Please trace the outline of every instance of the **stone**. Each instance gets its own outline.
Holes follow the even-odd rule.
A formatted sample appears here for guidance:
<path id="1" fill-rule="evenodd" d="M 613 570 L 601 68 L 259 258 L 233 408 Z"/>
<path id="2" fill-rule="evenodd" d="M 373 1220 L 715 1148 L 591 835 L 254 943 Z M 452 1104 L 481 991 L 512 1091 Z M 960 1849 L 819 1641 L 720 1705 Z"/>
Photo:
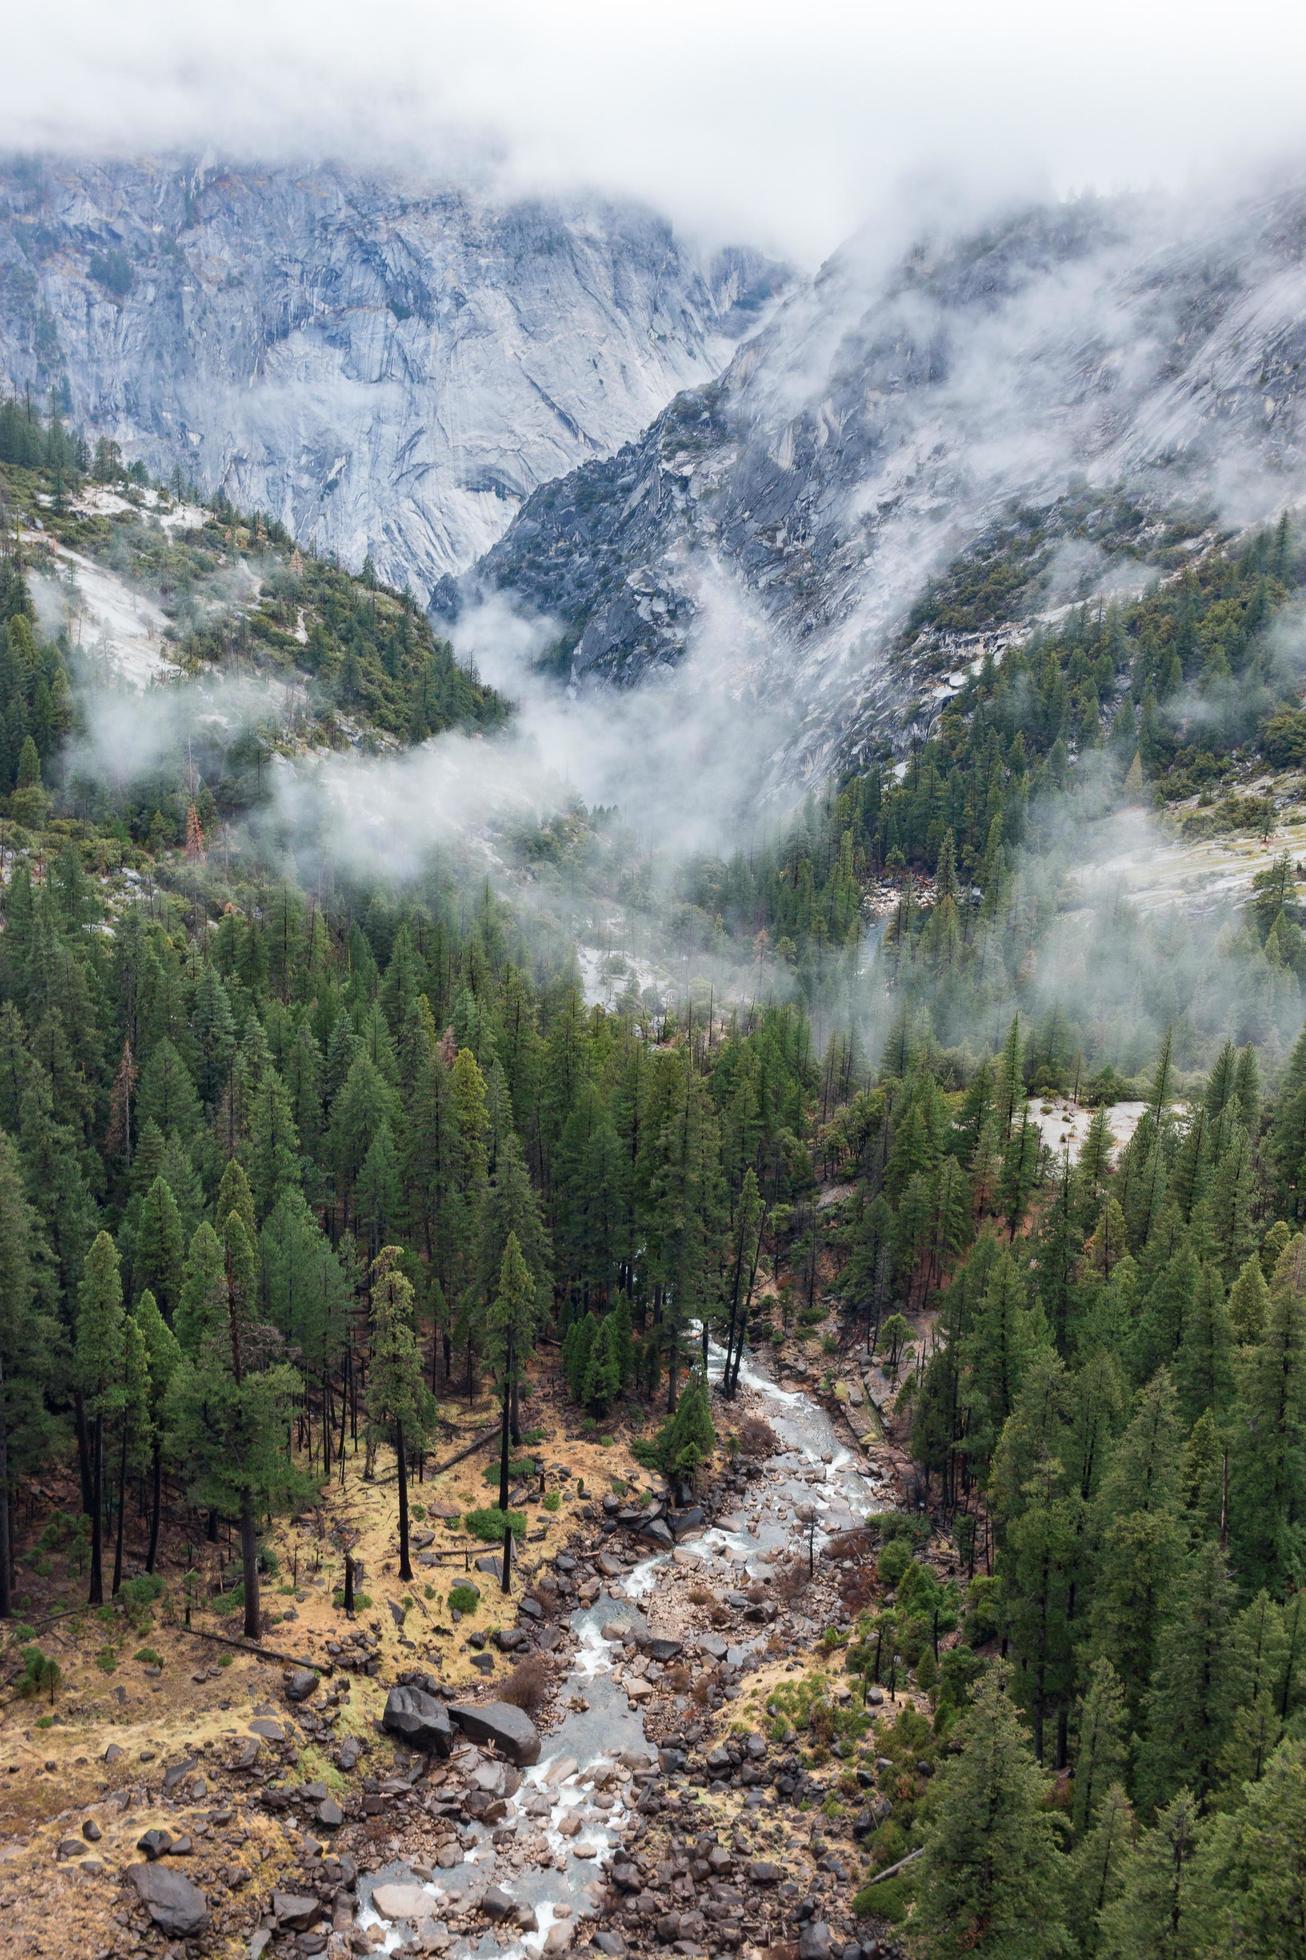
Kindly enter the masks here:
<path id="1" fill-rule="evenodd" d="M 683 1642 L 674 1638 L 662 1636 L 651 1636 L 640 1641 L 641 1650 L 652 1659 L 661 1663 L 666 1663 L 679 1657 L 683 1650 Z"/>
<path id="2" fill-rule="evenodd" d="M 424 1886 L 416 1882 L 388 1881 L 373 1888 L 371 1903 L 381 1917 L 388 1920 L 418 1920 L 428 1915 L 432 1902 L 431 1896 Z"/>
<path id="3" fill-rule="evenodd" d="M 671 1531 L 664 1519 L 659 1516 L 642 1521 L 638 1526 L 637 1535 L 660 1549 L 670 1550 L 674 1542 Z"/>
<path id="4" fill-rule="evenodd" d="M 82 1836 L 90 1843 L 98 1843 L 102 1837 L 102 1831 L 95 1819 L 89 1818 L 82 1825 Z"/>
<path id="5" fill-rule="evenodd" d="M 313 1694 L 319 1685 L 320 1675 L 316 1669 L 305 1666 L 290 1669 L 284 1677 L 284 1692 L 287 1700 L 295 1704 L 303 1703 Z"/>
<path id="6" fill-rule="evenodd" d="M 538 1762 L 542 1750 L 536 1726 L 522 1710 L 510 1704 L 498 1701 L 480 1705 L 455 1703 L 448 1710 L 449 1719 L 472 1741 L 495 1748 L 516 1766 L 525 1767 Z"/>
<path id="7" fill-rule="evenodd" d="M 832 1938 L 830 1928 L 826 1922 L 814 1919 L 808 1921 L 801 1932 L 798 1944 L 798 1960 L 829 1960 L 832 1953 Z"/>
<path id="8" fill-rule="evenodd" d="M 514 1903 L 508 1893 L 498 1886 L 489 1886 L 481 1901 L 482 1908 L 492 1920 L 501 1920 L 514 1911 Z"/>
<path id="9" fill-rule="evenodd" d="M 325 1909 L 321 1901 L 314 1895 L 275 1890 L 272 1897 L 272 1912 L 279 1925 L 294 1931 L 307 1931 L 324 1915 Z"/>
<path id="10" fill-rule="evenodd" d="M 526 1646 L 528 1641 L 528 1636 L 524 1628 L 516 1627 L 510 1628 L 504 1627 L 496 1630 L 494 1637 L 497 1647 L 504 1652 L 515 1652 Z"/>
<path id="11" fill-rule="evenodd" d="M 448 1758 L 452 1747 L 450 1716 L 444 1705 L 419 1688 L 397 1686 L 390 1691 L 382 1718 L 382 1728 L 413 1746 L 443 1758 Z"/>
<path id="12" fill-rule="evenodd" d="M 333 1830 L 340 1828 L 344 1821 L 344 1813 L 334 1798 L 328 1796 L 318 1804 L 315 1813 L 316 1822 L 324 1829 Z"/>
<path id="13" fill-rule="evenodd" d="M 204 1893 L 188 1879 L 173 1868 L 155 1863 L 144 1863 L 128 1867 L 126 1878 L 132 1884 L 154 1923 L 166 1937 L 189 1938 L 203 1931 L 209 1923 L 209 1908 Z"/>
<path id="14" fill-rule="evenodd" d="M 146 1831 L 137 1842 L 136 1848 L 144 1853 L 147 1860 L 152 1862 L 163 1856 L 172 1848 L 172 1836 L 166 1831 L 156 1827 Z"/>

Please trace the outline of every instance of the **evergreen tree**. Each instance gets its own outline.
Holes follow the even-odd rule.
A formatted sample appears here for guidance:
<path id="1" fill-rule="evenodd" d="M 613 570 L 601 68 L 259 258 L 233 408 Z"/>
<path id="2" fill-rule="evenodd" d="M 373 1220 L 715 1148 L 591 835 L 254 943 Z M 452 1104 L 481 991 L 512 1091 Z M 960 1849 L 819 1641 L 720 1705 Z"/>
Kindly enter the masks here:
<path id="1" fill-rule="evenodd" d="M 396 1457 L 398 1490 L 399 1578 L 406 1583 L 413 1581 L 409 1553 L 408 1461 L 410 1454 L 422 1452 L 431 1420 L 432 1400 L 426 1387 L 413 1323 L 414 1299 L 413 1287 L 400 1268 L 401 1249 L 386 1246 L 373 1263 L 371 1271 L 371 1325 L 367 1395 L 367 1424 L 369 1453 L 379 1439 L 393 1444 Z"/>
<path id="2" fill-rule="evenodd" d="M 100 1231 L 88 1252 L 78 1295 L 75 1358 L 77 1380 L 91 1428 L 92 1477 L 91 1546 L 89 1604 L 97 1605 L 103 1602 L 103 1551 L 105 1424 L 120 1414 L 124 1405 L 124 1321 L 119 1256 L 108 1233 Z"/>
<path id="3" fill-rule="evenodd" d="M 1231 1542 L 1245 1585 L 1279 1587 L 1301 1571 L 1303 1529 L 1306 1525 L 1306 1235 L 1299 1234 L 1284 1248 L 1274 1272 L 1264 1337 L 1245 1353 L 1233 1417 L 1239 1444 L 1231 1459 Z"/>
<path id="4" fill-rule="evenodd" d="M 960 1753 L 945 1761 L 929 1787 L 923 1807 L 923 1844 L 913 1928 L 917 1950 L 935 1960 L 964 1955 L 990 1955 L 998 1960 L 1039 1960 L 1072 1950 L 1064 1919 L 1065 1869 L 1059 1846 L 1059 1821 L 1046 1807 L 1051 1782 L 1034 1760 L 1023 1724 L 1007 1693 L 1003 1669 L 994 1666 L 981 1678 L 960 1728 Z"/>
<path id="5" fill-rule="evenodd" d="M 1202 1926 L 1194 1898 L 1193 1862 L 1199 1841 L 1198 1807 L 1190 1792 L 1181 1790 L 1127 1858 L 1117 1896 L 1106 1903 L 1101 1914 L 1102 1940 L 1098 1950 L 1105 1960 L 1191 1960 L 1201 1951 Z"/>

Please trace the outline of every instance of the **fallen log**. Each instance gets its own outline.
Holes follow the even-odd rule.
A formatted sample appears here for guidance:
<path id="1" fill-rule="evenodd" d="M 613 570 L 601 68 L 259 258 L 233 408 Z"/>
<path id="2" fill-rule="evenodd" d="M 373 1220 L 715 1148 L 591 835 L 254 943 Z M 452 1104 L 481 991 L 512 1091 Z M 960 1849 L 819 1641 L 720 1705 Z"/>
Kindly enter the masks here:
<path id="1" fill-rule="evenodd" d="M 921 1845 L 882 1871 L 872 1874 L 867 1881 L 868 1888 L 892 1878 L 923 1855 L 925 1847 Z"/>
<path id="2" fill-rule="evenodd" d="M 260 1644 L 191 1626 L 179 1629 L 193 1637 L 210 1641 L 238 1651 L 244 1651 L 265 1659 L 288 1665 L 312 1669 L 325 1676 L 329 1676 L 334 1673 L 334 1663 L 300 1656 L 296 1656 L 268 1648 Z"/>

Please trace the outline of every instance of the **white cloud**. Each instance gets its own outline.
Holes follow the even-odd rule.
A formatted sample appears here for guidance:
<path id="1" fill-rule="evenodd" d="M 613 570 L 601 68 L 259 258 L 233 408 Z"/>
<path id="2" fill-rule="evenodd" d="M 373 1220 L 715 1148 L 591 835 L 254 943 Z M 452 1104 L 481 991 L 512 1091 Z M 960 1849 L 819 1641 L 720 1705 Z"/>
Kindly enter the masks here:
<path id="1" fill-rule="evenodd" d="M 492 155 L 510 186 L 527 191 L 585 184 L 649 199 L 691 229 L 776 246 L 809 263 L 823 257 L 862 217 L 891 203 L 904 178 L 934 170 L 998 191 L 1178 182 L 1299 149 L 1306 11 L 1283 0 L 1246 0 L 1235 16 L 1208 0 L 1104 0 L 1095 9 L 1053 9 L 1030 0 L 929 0 L 913 7 L 828 0 L 663 0 L 653 8 L 595 0 L 371 0 L 264 0 L 218 8 L 182 8 L 173 0 L 57 0 L 51 8 L 10 9 L 0 74 L 0 124 L 10 145 L 126 150 L 211 147 L 247 157 L 292 154 L 408 159 L 440 171 L 469 144 Z"/>

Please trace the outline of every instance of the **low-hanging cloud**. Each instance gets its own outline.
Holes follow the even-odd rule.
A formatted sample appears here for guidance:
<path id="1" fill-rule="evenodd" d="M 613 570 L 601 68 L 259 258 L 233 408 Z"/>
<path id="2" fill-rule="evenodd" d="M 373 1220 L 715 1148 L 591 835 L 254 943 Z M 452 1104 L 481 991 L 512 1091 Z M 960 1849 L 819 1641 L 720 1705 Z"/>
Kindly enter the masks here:
<path id="1" fill-rule="evenodd" d="M 11 10 L 0 77 L 0 114 L 8 143 L 90 151 L 197 149 L 247 158 L 337 156 L 479 174 L 516 193 L 591 187 L 648 200 L 710 237 L 741 236 L 814 264 L 907 176 L 940 169 L 998 192 L 1179 181 L 1298 147 L 1306 19 L 1274 0 L 1247 0 L 1232 34 L 1226 8 L 1165 0 L 1141 9 L 1110 0 L 1090 18 L 1011 0 L 978 9 L 950 0 L 908 10 L 815 0 L 798 15 L 781 0 L 667 0 L 654 11 L 572 0 L 544 9 L 525 0 L 483 0 L 475 9 L 442 0 L 378 0 L 364 12 L 345 0 L 278 0 L 217 10 L 135 0 L 107 9 L 91 0 L 57 0 L 53 8 Z"/>
<path id="2" fill-rule="evenodd" d="M 272 807 L 260 821 L 265 841 L 280 840 L 293 849 L 328 848 L 335 863 L 360 875 L 415 876 L 433 848 L 471 840 L 493 862 L 504 825 L 544 822 L 577 805 L 617 809 L 637 848 L 660 853 L 669 863 L 698 852 L 725 850 L 764 823 L 774 827 L 788 805 L 774 800 L 768 762 L 787 725 L 784 703 L 752 694 L 751 643 L 766 627 L 737 587 L 705 570 L 698 585 L 696 618 L 683 660 L 652 673 L 638 689 L 566 688 L 539 669 L 539 657 L 557 638 L 553 623 L 526 615 L 496 595 L 469 610 L 455 631 L 456 648 L 515 705 L 507 727 L 491 734 L 452 730 L 409 751 L 383 756 L 337 754 L 281 759 L 274 770 Z"/>

